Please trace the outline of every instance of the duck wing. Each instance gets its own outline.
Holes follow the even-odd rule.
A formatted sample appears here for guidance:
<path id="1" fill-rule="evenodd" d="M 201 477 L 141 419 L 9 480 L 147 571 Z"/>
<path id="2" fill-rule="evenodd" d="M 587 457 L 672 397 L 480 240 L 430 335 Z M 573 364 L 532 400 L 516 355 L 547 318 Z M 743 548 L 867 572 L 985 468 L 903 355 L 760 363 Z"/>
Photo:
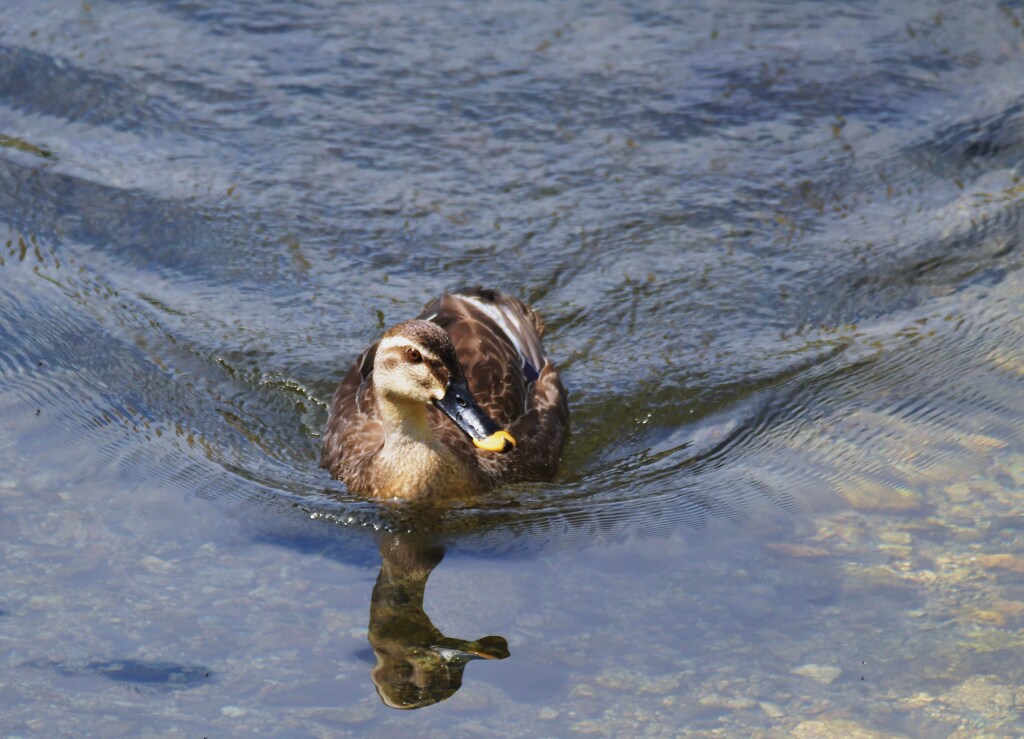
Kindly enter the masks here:
<path id="1" fill-rule="evenodd" d="M 516 298 L 483 288 L 467 288 L 431 301 L 419 317 L 437 323 L 450 335 L 477 403 L 516 438 L 517 450 L 501 459 L 505 479 L 549 479 L 557 469 L 568 428 L 568 406 L 566 392 L 554 367 L 547 358 L 542 346 L 543 322 L 531 308 Z M 497 461 L 489 454 L 484 459 Z"/>

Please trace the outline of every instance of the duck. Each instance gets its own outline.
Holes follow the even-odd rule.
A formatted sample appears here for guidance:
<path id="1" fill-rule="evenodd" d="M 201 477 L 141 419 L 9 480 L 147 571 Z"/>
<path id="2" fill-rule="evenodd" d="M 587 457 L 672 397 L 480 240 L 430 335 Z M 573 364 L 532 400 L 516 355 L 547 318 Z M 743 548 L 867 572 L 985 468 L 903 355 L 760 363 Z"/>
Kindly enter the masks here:
<path id="1" fill-rule="evenodd" d="M 428 303 L 416 318 L 396 323 L 363 352 L 341 380 L 333 396 L 322 440 L 321 464 L 353 494 L 367 499 L 438 502 L 476 497 L 508 483 L 550 480 L 556 474 L 569 430 L 568 397 L 557 370 L 543 349 L 544 323 L 538 314 L 523 301 L 495 290 L 475 286 L 446 293 Z"/>

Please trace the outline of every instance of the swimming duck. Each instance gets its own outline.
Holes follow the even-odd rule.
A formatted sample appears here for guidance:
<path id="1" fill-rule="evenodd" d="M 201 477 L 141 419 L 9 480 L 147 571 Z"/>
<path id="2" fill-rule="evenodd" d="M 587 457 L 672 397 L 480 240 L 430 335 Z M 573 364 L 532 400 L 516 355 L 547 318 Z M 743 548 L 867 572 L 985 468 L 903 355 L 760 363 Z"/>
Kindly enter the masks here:
<path id="1" fill-rule="evenodd" d="M 473 497 L 503 483 L 551 479 L 556 471 L 568 431 L 568 400 L 556 369 L 544 353 L 541 341 L 544 326 L 539 316 L 522 301 L 492 290 L 473 288 L 442 295 L 428 304 L 417 318 L 396 324 L 364 352 L 341 381 L 333 397 L 323 440 L 321 465 L 357 495 L 379 499 L 431 500 Z"/>

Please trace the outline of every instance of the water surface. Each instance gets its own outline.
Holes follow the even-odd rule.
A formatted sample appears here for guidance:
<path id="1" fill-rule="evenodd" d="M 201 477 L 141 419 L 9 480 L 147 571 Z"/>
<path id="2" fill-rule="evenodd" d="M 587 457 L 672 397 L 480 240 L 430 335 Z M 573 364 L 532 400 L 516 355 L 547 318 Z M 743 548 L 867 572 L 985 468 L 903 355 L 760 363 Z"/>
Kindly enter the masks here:
<path id="1" fill-rule="evenodd" d="M 1018 2 L 437 4 L 42 2 L 27 12 L 9 3 L 0 26 L 0 662 L 0 725 L 8 735 L 408 735 L 674 735 L 685 734 L 841 736 L 856 730 L 924 736 L 1024 732 L 1024 518 L 1024 255 L 1024 93 L 1024 8 Z M 498 287 L 528 300 L 546 317 L 546 344 L 569 386 L 574 433 L 555 482 L 514 487 L 428 523 L 354 499 L 316 465 L 327 400 L 348 364 L 388 325 L 411 316 L 441 291 L 469 282 Z M 418 694 L 423 710 L 396 711 L 382 678 L 382 650 L 391 650 L 394 682 L 409 654 L 435 682 Z"/>

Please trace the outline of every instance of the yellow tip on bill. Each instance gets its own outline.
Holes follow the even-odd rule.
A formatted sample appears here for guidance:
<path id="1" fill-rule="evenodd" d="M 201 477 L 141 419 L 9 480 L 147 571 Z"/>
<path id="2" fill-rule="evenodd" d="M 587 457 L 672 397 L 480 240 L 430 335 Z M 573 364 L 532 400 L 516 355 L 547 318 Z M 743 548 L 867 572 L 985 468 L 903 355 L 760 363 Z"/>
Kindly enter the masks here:
<path id="1" fill-rule="evenodd" d="M 499 430 L 482 440 L 474 439 L 473 442 L 477 447 L 488 451 L 505 453 L 509 451 L 516 446 L 515 440 L 506 430 Z"/>

